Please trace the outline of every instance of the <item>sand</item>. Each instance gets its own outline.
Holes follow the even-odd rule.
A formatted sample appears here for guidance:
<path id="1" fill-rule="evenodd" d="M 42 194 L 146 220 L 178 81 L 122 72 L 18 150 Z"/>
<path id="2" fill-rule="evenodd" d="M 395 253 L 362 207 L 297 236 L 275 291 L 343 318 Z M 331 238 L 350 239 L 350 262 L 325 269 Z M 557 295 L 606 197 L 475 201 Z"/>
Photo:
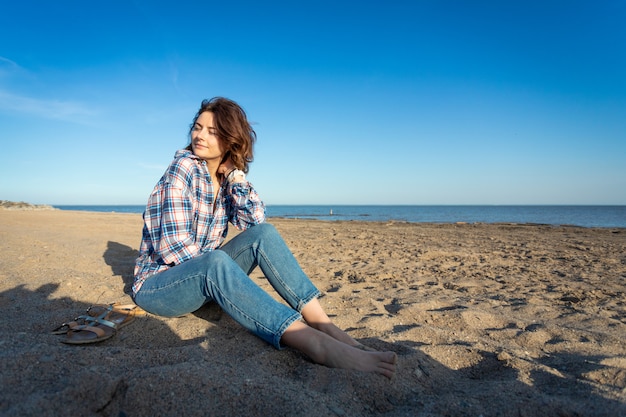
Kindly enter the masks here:
<path id="1" fill-rule="evenodd" d="M 148 315 L 121 329 L 115 337 L 96 345 L 68 346 L 49 331 L 96 303 L 127 302 L 141 230 L 141 215 L 43 210 L 0 210 L 0 276 L 1 338 L 0 415 L 5 416 L 268 416 L 556 416 L 626 416 L 626 230 L 501 224 L 412 224 L 272 219 L 304 269 L 324 294 L 320 301 L 338 325 L 367 346 L 397 352 L 399 371 L 392 381 L 378 375 L 319 366 L 293 349 L 276 350 L 241 328 L 214 304 L 184 317 L 167 319 Z M 269 290 L 260 272 L 254 271 L 252 278 Z"/>

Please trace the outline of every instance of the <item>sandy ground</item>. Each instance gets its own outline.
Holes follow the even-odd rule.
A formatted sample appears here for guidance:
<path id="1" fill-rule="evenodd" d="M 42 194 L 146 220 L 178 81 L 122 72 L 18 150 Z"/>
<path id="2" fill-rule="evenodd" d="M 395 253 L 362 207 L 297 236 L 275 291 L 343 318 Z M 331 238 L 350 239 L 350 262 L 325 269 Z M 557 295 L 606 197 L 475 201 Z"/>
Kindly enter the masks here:
<path id="1" fill-rule="evenodd" d="M 305 270 L 324 294 L 320 301 L 338 325 L 360 341 L 375 348 L 396 351 L 400 371 L 392 381 L 378 375 L 328 368 L 315 364 L 293 349 L 278 351 L 245 331 L 213 304 L 181 318 L 141 317 L 102 344 L 68 346 L 49 331 L 96 303 L 127 302 L 142 224 L 140 215 L 42 210 L 0 210 L 0 306 L 2 310 L 0 345 L 0 416 L 199 416 L 203 415 L 302 416 L 626 416 L 626 230 L 531 225 L 425 224 L 273 220 Z M 251 275 L 260 285 L 269 289 L 259 271 Z"/>

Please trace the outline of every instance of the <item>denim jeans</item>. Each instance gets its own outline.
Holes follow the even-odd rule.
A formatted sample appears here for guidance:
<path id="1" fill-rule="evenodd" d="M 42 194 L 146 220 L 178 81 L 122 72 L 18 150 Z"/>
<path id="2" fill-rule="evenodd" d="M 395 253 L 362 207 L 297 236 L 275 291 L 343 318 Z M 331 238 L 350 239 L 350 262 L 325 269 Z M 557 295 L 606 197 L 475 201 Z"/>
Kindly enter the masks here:
<path id="1" fill-rule="evenodd" d="M 281 236 L 271 224 L 263 223 L 246 230 L 216 250 L 201 255 L 153 276 L 147 279 L 135 296 L 135 303 L 147 311 L 160 316 L 175 317 L 195 311 L 207 302 L 214 301 L 237 322 L 253 333 L 277 348 L 281 349 L 280 340 L 285 330 L 295 321 L 301 319 L 300 311 L 310 301 L 321 294 L 302 270 Z M 257 265 L 273 287 L 291 307 L 277 301 L 262 289 L 248 276 Z"/>

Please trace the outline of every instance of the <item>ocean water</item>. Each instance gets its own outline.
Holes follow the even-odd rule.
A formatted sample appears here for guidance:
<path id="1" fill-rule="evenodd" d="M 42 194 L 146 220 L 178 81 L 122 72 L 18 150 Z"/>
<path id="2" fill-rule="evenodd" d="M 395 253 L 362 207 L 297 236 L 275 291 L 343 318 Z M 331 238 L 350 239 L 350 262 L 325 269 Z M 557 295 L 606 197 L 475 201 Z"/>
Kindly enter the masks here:
<path id="1" fill-rule="evenodd" d="M 626 206 L 564 206 L 559 205 L 543 206 L 539 205 L 515 206 L 468 205 L 464 206 L 444 205 L 402 205 L 394 206 L 360 205 L 267 205 L 267 217 L 328 220 L 375 221 L 398 221 L 422 223 L 454 223 L 458 222 L 477 223 L 512 223 L 527 224 L 572 225 L 584 227 L 626 228 Z M 129 213 L 143 213 L 144 205 L 107 205 L 93 206 L 85 205 L 60 205 L 55 207 L 64 210 Z"/>

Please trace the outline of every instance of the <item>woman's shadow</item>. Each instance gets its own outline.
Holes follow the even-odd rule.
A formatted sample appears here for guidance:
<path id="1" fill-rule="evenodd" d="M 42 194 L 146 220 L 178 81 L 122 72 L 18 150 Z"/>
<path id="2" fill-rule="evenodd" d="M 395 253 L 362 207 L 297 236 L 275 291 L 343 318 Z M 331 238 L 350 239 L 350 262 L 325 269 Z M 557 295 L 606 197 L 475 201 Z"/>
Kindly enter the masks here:
<path id="1" fill-rule="evenodd" d="M 131 294 L 133 281 L 134 265 L 139 254 L 138 250 L 132 248 L 126 245 L 110 241 L 107 244 L 107 248 L 103 255 L 104 260 L 112 268 L 113 275 L 121 277 L 125 288 L 123 290 L 125 294 Z"/>

